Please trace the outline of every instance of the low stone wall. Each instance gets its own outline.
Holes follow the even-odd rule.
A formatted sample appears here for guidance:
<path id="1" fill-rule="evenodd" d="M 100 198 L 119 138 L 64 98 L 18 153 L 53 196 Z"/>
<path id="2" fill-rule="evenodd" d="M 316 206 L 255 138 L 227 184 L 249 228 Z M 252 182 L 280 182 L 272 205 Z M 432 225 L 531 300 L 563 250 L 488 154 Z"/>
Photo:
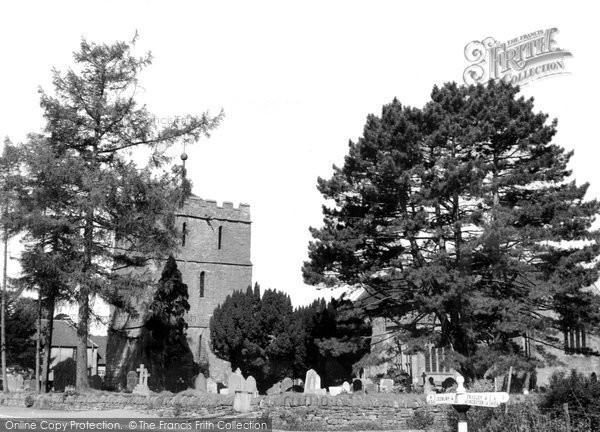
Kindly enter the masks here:
<path id="1" fill-rule="evenodd" d="M 379 429 L 402 430 L 408 429 L 408 421 L 417 410 L 426 410 L 435 417 L 436 424 L 444 421 L 444 414 L 440 409 L 426 406 L 424 395 L 406 394 L 347 395 L 329 396 L 322 396 L 290 393 L 263 397 L 259 404 L 261 416 L 273 418 L 273 428 L 290 429 L 303 428 L 310 425 L 312 430 L 368 430 Z"/>
<path id="2" fill-rule="evenodd" d="M 20 392 L 4 394 L 0 394 L 0 405 L 15 406 L 26 406 L 26 399 L 29 395 L 33 400 L 33 408 L 76 411 L 91 410 L 131 409 L 133 411 L 145 411 L 150 410 L 160 416 L 184 416 L 201 417 L 228 415 L 233 413 L 233 396 L 201 393 L 193 391 L 186 391 L 174 395 L 166 392 L 150 396 L 143 396 L 132 394 L 108 392 L 94 392 L 70 395 L 63 393 L 38 394 L 30 392 Z M 258 410 L 258 399 L 254 408 Z"/>
<path id="3" fill-rule="evenodd" d="M 417 410 L 425 410 L 436 418 L 436 425 L 444 421 L 444 414 L 440 409 L 426 406 L 424 395 L 412 394 L 377 394 L 371 395 L 361 394 L 332 396 L 297 393 L 286 393 L 278 395 L 259 396 L 252 399 L 250 417 L 268 417 L 272 419 L 274 429 L 335 431 L 344 430 L 409 430 L 407 422 Z M 233 395 L 208 394 L 189 390 L 174 395 L 168 392 L 150 396 L 142 396 L 124 393 L 106 392 L 92 392 L 84 394 L 53 393 L 43 394 L 24 392 L 0 394 L 0 405 L 25 407 L 28 396 L 33 402 L 33 408 L 76 411 L 87 410 L 131 409 L 133 418 L 136 411 L 149 411 L 157 416 L 172 417 L 225 417 L 238 414 L 233 411 Z"/>

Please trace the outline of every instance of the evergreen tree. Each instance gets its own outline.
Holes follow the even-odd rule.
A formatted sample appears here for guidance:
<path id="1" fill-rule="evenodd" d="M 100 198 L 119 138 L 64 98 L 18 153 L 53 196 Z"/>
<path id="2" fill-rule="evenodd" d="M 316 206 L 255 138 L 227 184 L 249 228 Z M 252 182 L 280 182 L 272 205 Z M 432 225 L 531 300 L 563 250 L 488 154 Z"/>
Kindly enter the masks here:
<path id="1" fill-rule="evenodd" d="M 73 254 L 69 261 L 70 281 L 78 307 L 77 389 L 87 388 L 87 341 L 91 296 L 100 295 L 117 306 L 127 306 L 127 297 L 152 283 L 149 272 L 138 271 L 134 275 L 131 268 L 142 268 L 152 259 L 163 258 L 176 248 L 178 236 L 175 225 L 175 210 L 189 192 L 189 184 L 171 173 L 164 172 L 163 168 L 169 161 L 164 152 L 176 142 L 194 142 L 217 125 L 222 117 L 211 118 L 207 115 L 177 118 L 165 128 L 159 129 L 145 107 L 138 107 L 135 99 L 139 72 L 152 61 L 149 55 L 138 58 L 132 54 L 134 43 L 95 44 L 82 40 L 79 51 L 74 54 L 76 69 L 70 69 L 65 73 L 53 72 L 54 96 L 41 92 L 41 104 L 46 122 L 45 141 L 52 150 L 46 172 L 52 173 L 59 161 L 69 160 L 71 173 L 66 186 L 71 198 L 62 215 L 75 230 L 70 238 Z M 128 160 L 130 152 L 141 147 L 151 150 L 149 165 L 141 167 Z"/>
<path id="2" fill-rule="evenodd" d="M 557 346 L 556 333 L 586 324 L 586 330 L 597 332 L 600 321 L 598 298 L 584 289 L 597 280 L 597 234 L 590 227 L 600 207 L 597 201 L 584 201 L 587 185 L 576 186 L 566 165 L 572 155 L 551 141 L 556 132 L 556 121 L 547 122 L 547 115 L 533 112 L 533 100 L 518 97 L 518 89 L 506 83 L 491 83 L 468 87 L 449 84 L 433 90 L 432 99 L 423 109 L 404 107 L 396 100 L 384 107 L 380 118 L 370 114 L 362 136 L 357 143 L 350 142 L 350 151 L 342 168 L 336 168 L 331 180 L 319 179 L 319 191 L 336 206 L 324 208 L 324 228 L 311 230 L 315 240 L 309 245 L 309 260 L 302 269 L 307 283 L 331 285 L 346 284 L 363 287 L 371 298 L 367 313 L 393 320 L 401 328 L 397 337 L 412 350 L 422 350 L 428 343 L 453 349 L 448 362 L 468 376 L 482 376 L 492 365 L 500 370 L 512 365 L 526 369 L 540 364 L 541 359 L 550 360 L 543 345 Z M 529 359 L 514 341 L 524 335 L 537 341 L 537 355 Z"/>
<path id="3" fill-rule="evenodd" d="M 9 301 L 7 306 L 6 327 L 7 365 L 20 365 L 18 366 L 35 369 L 36 344 L 34 338 L 36 331 L 36 327 L 37 311 L 38 307 L 35 299 L 23 297 L 17 297 Z"/>
<path id="4" fill-rule="evenodd" d="M 164 389 L 174 392 L 182 391 L 193 386 L 193 377 L 199 373 L 199 366 L 194 362 L 192 353 L 187 342 L 186 333 L 188 326 L 183 317 L 190 309 L 187 285 L 182 281 L 182 277 L 173 256 L 169 256 L 163 270 L 153 302 L 150 307 L 151 314 L 145 325 L 150 334 L 149 342 L 146 348 L 146 359 L 145 364 L 149 365 L 151 383 L 153 388 L 160 391 Z"/>

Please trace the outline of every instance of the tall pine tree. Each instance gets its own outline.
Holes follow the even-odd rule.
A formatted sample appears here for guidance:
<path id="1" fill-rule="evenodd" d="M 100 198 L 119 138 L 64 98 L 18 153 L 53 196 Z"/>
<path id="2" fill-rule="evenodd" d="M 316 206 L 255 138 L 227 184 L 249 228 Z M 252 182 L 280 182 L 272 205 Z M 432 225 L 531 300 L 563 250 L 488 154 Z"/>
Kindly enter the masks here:
<path id="1" fill-rule="evenodd" d="M 189 189 L 179 176 L 163 171 L 169 160 L 165 155 L 166 149 L 178 142 L 194 142 L 217 126 L 222 116 L 211 118 L 207 114 L 174 119 L 172 123 L 160 129 L 145 107 L 136 105 L 139 72 L 151 62 L 150 54 L 136 58 L 132 53 L 135 41 L 110 44 L 94 44 L 83 40 L 74 57 L 76 67 L 63 73 L 53 71 L 54 96 L 41 92 L 41 104 L 46 122 L 45 137 L 55 159 L 48 160 L 47 171 L 51 173 L 59 160 L 70 160 L 71 174 L 65 186 L 71 195 L 62 215 L 75 230 L 70 238 L 73 254 L 69 262 L 70 272 L 69 277 L 78 307 L 77 389 L 87 388 L 87 346 L 90 299 L 97 294 L 120 306 L 125 305 L 124 293 L 146 288 L 151 281 L 149 272 L 138 271 L 134 274 L 131 269 L 144 268 L 149 261 L 165 257 L 178 245 L 174 212 Z M 130 152 L 143 147 L 151 151 L 148 166 L 139 166 L 130 160 Z"/>
<path id="2" fill-rule="evenodd" d="M 511 365 L 527 369 L 550 359 L 543 346 L 558 346 L 556 335 L 585 322 L 587 330 L 597 334 L 600 321 L 598 297 L 586 290 L 597 278 L 598 234 L 590 229 L 599 208 L 598 202 L 583 200 L 589 185 L 576 186 L 567 165 L 572 155 L 553 142 L 557 121 L 548 122 L 548 116 L 533 111 L 533 100 L 518 97 L 518 89 L 504 82 L 465 87 L 451 84 L 432 90 L 432 100 L 422 109 L 404 107 L 396 100 L 383 108 L 381 117 L 369 116 L 362 138 L 351 144 L 343 168 L 336 168 L 331 180 L 319 179 L 319 191 L 336 205 L 324 208 L 324 227 L 311 230 L 315 240 L 309 245 L 309 260 L 302 268 L 307 283 L 332 285 L 345 284 L 364 288 L 372 298 L 368 313 L 394 320 L 400 329 L 398 336 L 411 350 L 420 350 L 427 343 L 451 348 L 450 363 L 469 376 L 481 376 L 494 365 L 499 371 Z M 528 358 L 514 341 L 524 335 L 536 341 L 537 355 Z"/>

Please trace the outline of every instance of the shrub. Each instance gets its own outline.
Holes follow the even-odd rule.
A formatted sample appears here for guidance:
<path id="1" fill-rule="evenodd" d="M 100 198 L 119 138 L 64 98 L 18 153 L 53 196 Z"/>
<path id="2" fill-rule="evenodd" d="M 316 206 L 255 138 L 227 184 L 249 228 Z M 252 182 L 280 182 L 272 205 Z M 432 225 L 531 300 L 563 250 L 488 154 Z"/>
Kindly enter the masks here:
<path id="1" fill-rule="evenodd" d="M 421 409 L 415 411 L 413 416 L 407 420 L 407 426 L 412 429 L 426 429 L 434 425 L 435 420 L 435 416 L 427 409 Z"/>
<path id="2" fill-rule="evenodd" d="M 53 372 L 54 378 L 53 384 L 56 391 L 64 391 L 67 386 L 75 386 L 76 370 L 76 361 L 72 358 L 68 358 L 59 363 L 53 368 Z"/>
<path id="3" fill-rule="evenodd" d="M 31 395 L 27 395 L 24 400 L 24 403 L 27 408 L 29 408 L 33 406 L 35 401 L 34 397 Z"/>
<path id="4" fill-rule="evenodd" d="M 547 391 L 543 396 L 540 405 L 543 409 L 550 410 L 558 416 L 564 417 L 564 410 L 563 405 L 567 403 L 572 424 L 584 424 L 589 426 L 590 430 L 600 430 L 600 382 L 596 381 L 573 370 L 568 375 L 564 372 L 557 372 L 551 376 L 549 386 Z"/>

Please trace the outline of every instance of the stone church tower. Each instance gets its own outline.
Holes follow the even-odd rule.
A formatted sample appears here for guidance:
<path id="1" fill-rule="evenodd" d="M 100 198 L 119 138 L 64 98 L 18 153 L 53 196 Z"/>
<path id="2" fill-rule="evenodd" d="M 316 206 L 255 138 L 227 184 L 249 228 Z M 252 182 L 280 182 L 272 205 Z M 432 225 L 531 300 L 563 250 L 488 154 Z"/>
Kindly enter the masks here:
<path id="1" fill-rule="evenodd" d="M 231 370 L 228 363 L 217 358 L 210 350 L 209 321 L 215 308 L 224 301 L 227 296 L 237 290 L 245 290 L 252 283 L 252 264 L 250 260 L 251 228 L 250 211 L 248 204 L 241 204 L 236 209 L 231 202 L 224 202 L 222 207 L 218 207 L 215 201 L 201 199 L 197 197 L 190 197 L 176 216 L 182 232 L 181 245 L 175 257 L 184 282 L 188 287 L 190 310 L 186 317 L 188 342 L 195 359 L 199 363 L 208 363 L 210 375 L 218 380 L 222 380 Z M 153 292 L 146 292 L 133 299 L 138 311 L 137 317 L 117 308 L 111 311 L 111 328 L 108 335 L 106 380 L 115 386 L 123 382 L 128 371 L 137 369 L 134 359 L 140 355 L 141 328 L 147 317 L 148 309 L 153 299 Z M 150 269 L 160 278 L 161 268 Z"/>

